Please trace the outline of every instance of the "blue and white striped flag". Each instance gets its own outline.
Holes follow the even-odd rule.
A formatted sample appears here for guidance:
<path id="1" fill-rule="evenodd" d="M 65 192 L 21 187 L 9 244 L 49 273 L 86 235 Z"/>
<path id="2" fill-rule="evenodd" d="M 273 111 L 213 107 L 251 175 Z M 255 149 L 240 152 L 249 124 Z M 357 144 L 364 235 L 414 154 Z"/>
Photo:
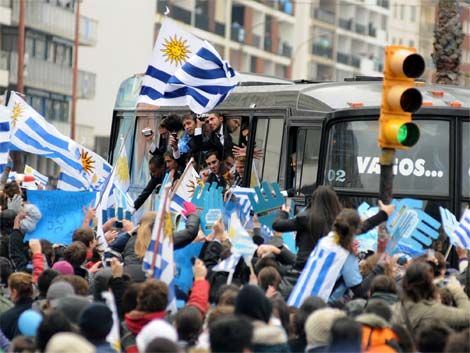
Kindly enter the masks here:
<path id="1" fill-rule="evenodd" d="M 251 188 L 237 187 L 235 187 L 232 192 L 232 195 L 235 196 L 241 208 L 240 213 L 240 219 L 243 225 L 250 217 L 250 212 L 252 209 L 251 203 L 248 195 L 251 194 L 256 196 L 255 194 L 255 190 Z"/>
<path id="2" fill-rule="evenodd" d="M 467 208 L 462 216 L 459 224 L 454 230 L 451 239 L 455 240 L 455 245 L 465 249 L 470 250 L 470 209 Z"/>
<path id="3" fill-rule="evenodd" d="M 10 143 L 10 123 L 11 111 L 5 106 L 1 105 L 0 108 L 0 166 L 7 164 L 9 155 Z"/>
<path id="4" fill-rule="evenodd" d="M 221 272 L 228 272 L 233 271 L 236 267 L 241 257 L 241 254 L 236 253 L 232 253 L 229 257 L 225 259 L 212 268 L 212 271 Z"/>
<path id="5" fill-rule="evenodd" d="M 168 297 L 168 310 L 176 313 L 176 301 L 174 281 L 174 270 L 175 266 L 173 256 L 173 232 L 170 212 L 168 212 L 171 183 L 167 183 L 164 187 L 164 190 L 159 205 L 151 237 L 151 241 L 144 257 L 142 267 L 143 271 L 147 273 L 148 277 L 158 279 L 165 282 L 169 286 Z"/>
<path id="6" fill-rule="evenodd" d="M 227 62 L 223 60 L 217 52 L 208 42 L 204 42 L 192 35 L 182 30 L 171 19 L 164 19 L 153 52 L 152 57 L 144 78 L 138 102 L 160 106 L 183 106 L 188 105 L 194 113 L 206 113 L 222 102 L 229 93 L 237 84 L 236 74 Z"/>
<path id="7" fill-rule="evenodd" d="M 321 238 L 317 245 L 310 255 L 308 260 L 297 282 L 290 295 L 287 303 L 291 306 L 300 307 L 305 298 L 312 296 L 317 296 L 322 298 L 323 300 L 328 301 L 341 270 L 349 254 L 347 250 L 338 245 L 335 239 L 335 233 L 331 232 L 325 237 Z"/>
<path id="8" fill-rule="evenodd" d="M 30 175 L 34 177 L 35 178 L 35 182 L 39 185 L 41 185 L 45 187 L 48 183 L 48 177 L 42 174 L 30 166 L 29 165 L 25 165 L 24 172 L 25 175 Z"/>

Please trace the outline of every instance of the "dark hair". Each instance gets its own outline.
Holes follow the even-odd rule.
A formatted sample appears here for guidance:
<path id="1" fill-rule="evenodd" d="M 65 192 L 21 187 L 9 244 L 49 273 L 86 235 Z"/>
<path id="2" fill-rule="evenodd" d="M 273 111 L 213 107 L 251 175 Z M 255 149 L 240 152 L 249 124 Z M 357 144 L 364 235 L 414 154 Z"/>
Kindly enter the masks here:
<path id="1" fill-rule="evenodd" d="M 189 347 L 196 345 L 199 336 L 202 331 L 203 321 L 202 315 L 197 308 L 188 306 L 176 312 L 175 319 L 175 325 L 179 340 L 185 341 Z"/>
<path id="2" fill-rule="evenodd" d="M 146 312 L 155 312 L 164 311 L 168 304 L 168 287 L 166 283 L 162 281 L 158 280 L 151 280 L 144 283 L 141 288 L 138 294 L 137 301 L 137 309 Z"/>
<path id="3" fill-rule="evenodd" d="M 137 299 L 139 292 L 141 289 L 143 284 L 141 283 L 133 283 L 129 285 L 124 293 L 122 300 L 122 313 L 125 314 L 137 308 Z"/>
<path id="4" fill-rule="evenodd" d="M 414 346 L 413 339 L 410 333 L 404 326 L 396 324 L 394 324 L 393 326 L 392 324 L 392 329 L 396 335 L 398 339 L 398 344 L 400 348 L 402 353 L 413 353 L 416 351 Z"/>
<path id="5" fill-rule="evenodd" d="M 280 321 L 282 325 L 282 326 L 287 334 L 289 333 L 290 317 L 289 308 L 283 298 L 277 297 L 270 299 L 272 304 L 273 310 L 273 315 L 277 310 L 277 316 Z"/>
<path id="6" fill-rule="evenodd" d="M 326 307 L 327 305 L 322 298 L 313 296 L 308 296 L 310 297 L 305 298 L 300 307 L 295 314 L 294 320 L 295 326 L 295 330 L 298 337 L 304 338 L 306 334 L 305 333 L 305 323 L 308 317 L 315 311 Z"/>
<path id="7" fill-rule="evenodd" d="M 328 348 L 328 352 L 337 353 L 337 352 L 360 353 L 361 351 L 362 327 L 359 323 L 348 317 L 344 317 L 336 319 L 331 327 L 330 336 L 330 343 Z"/>
<path id="8" fill-rule="evenodd" d="M 47 293 L 47 291 L 55 277 L 59 276 L 61 274 L 55 270 L 51 269 L 48 269 L 41 273 L 41 274 L 38 278 L 37 282 L 37 286 L 40 294 L 40 297 L 45 298 Z"/>
<path id="9" fill-rule="evenodd" d="M 207 152 L 206 153 L 204 157 L 204 161 L 206 161 L 209 157 L 213 155 L 220 161 L 221 161 L 221 159 L 219 155 L 219 152 L 214 150 L 211 150 Z"/>
<path id="10" fill-rule="evenodd" d="M 149 161 L 149 165 L 153 165 L 157 168 L 161 168 L 165 167 L 165 162 L 163 156 L 164 155 L 154 155 Z"/>
<path id="11" fill-rule="evenodd" d="M 392 293 L 397 295 L 398 291 L 396 283 L 394 279 L 388 276 L 384 275 L 378 275 L 372 280 L 370 288 L 370 293 L 371 295 L 375 293 L 375 292 Z"/>
<path id="12" fill-rule="evenodd" d="M 177 343 L 165 338 L 158 337 L 158 338 L 153 339 L 147 346 L 145 350 L 145 353 L 177 353 L 182 352 L 182 350 Z"/>
<path id="13" fill-rule="evenodd" d="M 195 121 L 196 121 L 196 116 L 194 114 L 188 113 L 189 114 L 184 114 L 181 119 L 181 121 L 183 124 L 185 120 L 190 120 L 188 119 Z"/>
<path id="14" fill-rule="evenodd" d="M 33 337 L 21 336 L 16 336 L 11 342 L 9 347 L 8 352 L 29 353 L 34 353 L 38 350 L 36 350 L 36 345 L 34 341 Z"/>
<path id="15" fill-rule="evenodd" d="M 422 262 L 413 262 L 407 269 L 404 277 L 402 283 L 403 292 L 404 296 L 414 302 L 418 302 L 422 300 L 433 299 L 435 298 L 436 288 L 433 283 L 433 270 L 429 264 Z"/>
<path id="16" fill-rule="evenodd" d="M 233 284 L 225 284 L 221 286 L 220 286 L 216 293 L 215 297 L 215 301 L 216 305 L 235 305 L 236 298 L 239 292 L 240 292 L 240 288 Z"/>
<path id="17" fill-rule="evenodd" d="M 8 280 L 10 276 L 13 272 L 13 268 L 9 259 L 5 257 L 0 257 L 0 284 L 8 285 Z"/>
<path id="18" fill-rule="evenodd" d="M 448 336 L 447 342 L 444 349 L 444 353 L 451 353 L 470 352 L 470 329 L 466 329 L 458 333 L 453 333 Z"/>
<path id="19" fill-rule="evenodd" d="M 216 321 L 211 327 L 209 334 L 211 353 L 241 353 L 247 349 L 251 349 L 253 336 L 253 327 L 250 321 L 245 318 L 231 315 Z"/>
<path id="20" fill-rule="evenodd" d="M 350 251 L 353 239 L 359 226 L 361 221 L 359 216 L 356 210 L 350 209 L 343 209 L 337 216 L 333 224 L 333 229 L 339 236 L 339 242 L 342 247 Z"/>
<path id="21" fill-rule="evenodd" d="M 234 311 L 234 305 L 217 305 L 217 306 L 210 310 L 207 317 L 207 326 L 210 330 L 213 324 L 217 321 L 224 318 L 229 315 L 233 315 Z"/>
<path id="22" fill-rule="evenodd" d="M 37 351 L 44 352 L 47 345 L 50 339 L 56 334 L 60 332 L 73 332 L 72 324 L 61 311 L 53 310 L 49 314 L 45 315 L 37 330 L 36 339 Z"/>
<path id="23" fill-rule="evenodd" d="M 267 290 L 270 285 L 276 289 L 278 289 L 279 285 L 281 282 L 281 277 L 277 269 L 271 266 L 267 266 L 262 269 L 258 274 L 258 282 L 260 287 L 265 291 Z"/>
<path id="24" fill-rule="evenodd" d="M 378 299 L 372 299 L 367 302 L 364 312 L 367 313 L 372 313 L 382 318 L 388 322 L 390 322 L 392 317 L 392 311 L 388 304 L 382 300 Z"/>
<path id="25" fill-rule="evenodd" d="M 278 264 L 273 258 L 269 257 L 266 257 L 258 259 L 254 266 L 254 270 L 256 275 L 258 275 L 263 268 L 270 267 L 274 267 L 280 274 L 279 266 Z"/>
<path id="26" fill-rule="evenodd" d="M 183 129 L 182 122 L 179 116 L 175 114 L 171 114 L 163 119 L 161 124 L 160 125 L 160 126 L 165 128 L 170 132 L 177 132 Z"/>
<path id="27" fill-rule="evenodd" d="M 73 241 L 64 251 L 64 260 L 70 263 L 74 269 L 81 267 L 81 265 L 85 262 L 87 254 L 87 249 L 85 245 L 80 241 Z"/>
<path id="28" fill-rule="evenodd" d="M 93 230 L 89 227 L 83 227 L 76 229 L 73 233 L 72 242 L 78 241 L 81 242 L 88 248 L 94 240 L 95 238 L 95 234 Z"/>
<path id="29" fill-rule="evenodd" d="M 45 239 L 40 239 L 41 249 L 42 254 L 45 256 L 47 263 L 49 267 L 52 267 L 55 257 L 55 253 L 53 248 L 53 244 L 49 241 Z"/>
<path id="30" fill-rule="evenodd" d="M 326 235 L 331 229 L 335 219 L 342 209 L 342 206 L 335 191 L 329 186 L 319 186 L 313 193 L 311 199 L 309 221 L 310 229 L 310 233 L 317 232 L 319 226 L 323 229 L 319 229 L 321 235 Z M 320 225 L 318 224 L 318 220 L 323 223 Z"/>
<path id="31" fill-rule="evenodd" d="M 446 324 L 442 322 L 438 321 L 430 321 L 422 324 L 417 331 L 416 336 L 416 347 L 419 352 L 424 353 L 428 353 L 443 352 L 449 335 L 453 332 L 450 327 Z"/>

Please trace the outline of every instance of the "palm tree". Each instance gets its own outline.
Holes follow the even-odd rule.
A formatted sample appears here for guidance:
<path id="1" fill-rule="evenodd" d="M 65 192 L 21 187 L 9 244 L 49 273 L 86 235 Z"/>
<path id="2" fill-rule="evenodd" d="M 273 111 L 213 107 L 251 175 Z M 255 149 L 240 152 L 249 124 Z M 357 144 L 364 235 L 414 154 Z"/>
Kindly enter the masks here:
<path id="1" fill-rule="evenodd" d="M 459 0 L 439 0 L 434 33 L 434 44 L 433 42 L 434 51 L 431 55 L 436 68 L 436 83 L 441 84 L 449 84 L 458 85 L 460 77 L 460 65 L 462 54 L 462 45 L 464 38 L 460 17 L 460 11 Z"/>

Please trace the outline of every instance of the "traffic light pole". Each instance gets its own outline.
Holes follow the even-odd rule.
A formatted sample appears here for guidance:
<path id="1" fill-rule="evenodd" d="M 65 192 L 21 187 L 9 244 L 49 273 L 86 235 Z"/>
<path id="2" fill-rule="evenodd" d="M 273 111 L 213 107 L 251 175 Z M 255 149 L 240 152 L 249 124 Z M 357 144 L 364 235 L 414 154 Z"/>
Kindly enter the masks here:
<path id="1" fill-rule="evenodd" d="M 380 178 L 379 199 L 385 204 L 390 204 L 392 200 L 393 196 L 393 166 L 395 154 L 395 149 L 383 148 L 381 149 L 380 166 L 381 169 Z"/>

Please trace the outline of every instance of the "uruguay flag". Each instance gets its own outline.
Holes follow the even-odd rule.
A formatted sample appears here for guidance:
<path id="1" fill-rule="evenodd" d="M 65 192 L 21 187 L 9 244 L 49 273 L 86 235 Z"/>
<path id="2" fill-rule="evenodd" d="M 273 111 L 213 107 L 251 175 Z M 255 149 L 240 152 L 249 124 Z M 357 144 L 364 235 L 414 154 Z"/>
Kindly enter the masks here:
<path id="1" fill-rule="evenodd" d="M 327 302 L 331 294 L 340 272 L 349 254 L 347 250 L 338 245 L 335 239 L 335 233 L 331 232 L 325 237 L 321 238 L 317 245 L 310 255 L 308 260 L 299 278 L 288 299 L 287 305 L 291 306 L 300 307 L 305 298 L 312 296 L 316 296 L 320 297 Z"/>
<path id="2" fill-rule="evenodd" d="M 460 247 L 465 249 L 470 250 L 470 209 L 467 208 L 461 218 L 460 223 L 456 227 L 453 232 L 452 238 L 456 239 L 455 240 L 455 244 Z"/>
<path id="3" fill-rule="evenodd" d="M 10 121 L 11 111 L 4 106 L 0 106 L 0 166 L 7 164 L 8 160 L 10 144 Z"/>
<path id="4" fill-rule="evenodd" d="M 192 35 L 182 30 L 170 19 L 164 19 L 153 52 L 152 57 L 144 78 L 138 102 L 159 106 L 189 106 L 192 111 L 198 114 L 208 112 L 223 101 L 237 83 L 235 72 L 220 56 L 217 52 L 208 42 L 204 42 Z"/>

